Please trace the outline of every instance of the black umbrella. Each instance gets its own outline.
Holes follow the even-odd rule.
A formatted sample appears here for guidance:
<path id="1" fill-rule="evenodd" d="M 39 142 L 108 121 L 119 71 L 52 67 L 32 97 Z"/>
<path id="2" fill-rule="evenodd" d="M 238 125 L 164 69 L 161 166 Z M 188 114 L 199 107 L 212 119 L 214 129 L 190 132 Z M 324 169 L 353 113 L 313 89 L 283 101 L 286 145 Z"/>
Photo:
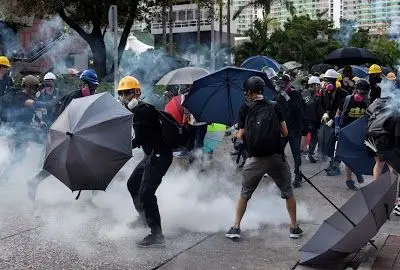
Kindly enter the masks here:
<path id="1" fill-rule="evenodd" d="M 346 47 L 337 49 L 332 52 L 325 57 L 324 63 L 328 64 L 339 65 L 355 65 L 369 63 L 377 63 L 378 61 L 377 57 L 370 52 L 366 49 L 362 48 L 350 47 Z"/>
<path id="2" fill-rule="evenodd" d="M 317 73 L 321 74 L 326 72 L 329 69 L 333 69 L 333 67 L 332 66 L 328 64 L 325 64 L 321 63 L 323 64 L 318 64 L 313 66 L 311 69 L 311 73 Z"/>
<path id="3" fill-rule="evenodd" d="M 76 99 L 71 102 L 50 128 L 47 140 L 44 169 L 52 174 L 73 191 L 79 190 L 105 190 L 115 175 L 132 156 L 132 114 L 126 109 L 108 93 L 104 93 Z"/>
<path id="4" fill-rule="evenodd" d="M 397 190 L 397 180 L 392 180 L 388 172 L 375 181 L 356 192 L 340 209 L 334 206 L 338 211 L 325 220 L 324 222 L 313 236 L 300 250 L 300 264 L 309 265 L 337 265 L 342 259 L 364 247 L 376 234 L 389 217 L 395 203 Z M 303 176 L 314 188 L 316 188 L 307 178 Z M 333 203 L 328 200 L 333 206 Z M 325 198 L 327 197 L 321 193 Z"/>

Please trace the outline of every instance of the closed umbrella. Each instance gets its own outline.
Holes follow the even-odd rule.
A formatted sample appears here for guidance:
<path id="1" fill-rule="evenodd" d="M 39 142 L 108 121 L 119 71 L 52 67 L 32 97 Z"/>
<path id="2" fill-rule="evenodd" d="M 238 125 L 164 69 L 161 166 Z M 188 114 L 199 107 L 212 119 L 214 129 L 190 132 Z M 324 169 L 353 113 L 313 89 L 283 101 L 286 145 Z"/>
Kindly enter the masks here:
<path id="1" fill-rule="evenodd" d="M 265 67 L 273 68 L 276 72 L 280 71 L 281 69 L 281 65 L 275 60 L 271 58 L 264 56 L 259 55 L 257 56 L 253 56 L 246 59 L 241 65 L 242 68 L 251 69 L 257 70 L 260 71 Z"/>
<path id="2" fill-rule="evenodd" d="M 377 57 L 370 52 L 366 49 L 362 48 L 350 47 L 343 47 L 345 48 L 340 48 L 333 51 L 326 56 L 324 60 L 324 63 L 336 65 L 358 65 L 368 63 L 377 63 L 378 61 Z"/>
<path id="3" fill-rule="evenodd" d="M 193 84 L 194 81 L 204 76 L 209 74 L 209 73 L 206 69 L 195 67 L 183 67 L 185 68 L 181 68 L 171 71 L 165 75 L 158 81 L 156 85 L 189 85 Z"/>
<path id="4" fill-rule="evenodd" d="M 73 100 L 53 124 L 48 133 L 44 169 L 53 175 L 73 191 L 79 190 L 105 190 L 115 175 L 132 156 L 132 114 L 126 109 L 107 92 Z"/>
<path id="5" fill-rule="evenodd" d="M 338 265 L 339 262 L 350 254 L 356 252 L 365 246 L 376 234 L 389 217 L 395 202 L 397 190 L 397 180 L 392 180 L 388 172 L 375 181 L 359 190 L 336 212 L 323 222 L 317 231 L 305 245 L 300 250 L 300 264 L 307 265 L 317 265 L 321 266 Z"/>
<path id="6" fill-rule="evenodd" d="M 194 82 L 191 90 L 185 99 L 183 106 L 187 108 L 199 122 L 218 123 L 230 126 L 237 123 L 238 115 L 240 107 L 244 104 L 245 100 L 243 85 L 246 80 L 252 76 L 258 76 L 264 79 L 266 86 L 264 90 L 264 96 L 268 99 L 272 99 L 276 94 L 273 85 L 264 72 L 253 70 L 231 67 L 227 67 L 199 79 Z"/>

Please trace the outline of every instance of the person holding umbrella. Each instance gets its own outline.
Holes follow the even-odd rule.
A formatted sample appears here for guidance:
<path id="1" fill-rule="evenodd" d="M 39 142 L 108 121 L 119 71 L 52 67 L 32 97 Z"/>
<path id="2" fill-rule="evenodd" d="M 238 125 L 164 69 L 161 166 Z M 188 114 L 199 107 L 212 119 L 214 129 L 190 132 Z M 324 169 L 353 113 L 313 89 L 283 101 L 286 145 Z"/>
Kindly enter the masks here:
<path id="1" fill-rule="evenodd" d="M 133 200 L 134 206 L 139 214 L 138 219 L 130 224 L 133 227 L 147 224 L 151 228 L 151 233 L 142 240 L 137 243 L 137 247 L 148 247 L 165 246 L 165 241 L 161 226 L 161 219 L 155 193 L 163 178 L 172 163 L 173 155 L 172 148 L 166 144 L 162 134 L 160 122 L 160 113 L 153 106 L 142 101 L 138 101 L 141 95 L 141 89 L 139 81 L 135 78 L 130 76 L 126 76 L 120 80 L 118 88 L 118 94 L 122 103 L 129 110 L 134 114 L 133 126 L 135 137 L 132 141 L 132 148 L 142 147 L 146 157 L 136 166 L 128 181 L 127 186 Z"/>
<path id="2" fill-rule="evenodd" d="M 80 89 L 70 93 L 61 98 L 54 107 L 53 112 L 52 110 L 53 115 L 52 123 L 60 115 L 71 102 L 74 99 L 92 95 L 94 94 L 96 89 L 99 84 L 97 77 L 97 73 L 93 70 L 89 69 L 82 72 L 80 76 L 81 83 L 82 85 Z M 28 197 L 33 201 L 35 201 L 38 187 L 40 183 L 46 179 L 51 174 L 45 170 L 41 170 L 35 177 L 28 181 Z M 40 102 L 37 104 L 43 104 L 43 106 L 50 105 L 52 108 L 54 104 L 52 104 L 53 100 L 45 102 Z"/>
<path id="3" fill-rule="evenodd" d="M 382 82 L 382 70 L 380 66 L 376 64 L 374 64 L 370 66 L 368 70 L 369 78 L 369 82 L 371 86 L 370 100 L 371 104 L 376 100 L 376 99 L 381 97 L 381 90 L 380 86 L 377 85 Z"/>
<path id="4" fill-rule="evenodd" d="M 363 116 L 368 106 L 368 96 L 370 92 L 370 85 L 368 81 L 364 79 L 361 79 L 356 82 L 355 88 L 356 87 L 355 93 L 347 96 L 338 109 L 335 119 L 336 121 L 340 121 L 335 123 L 335 127 L 342 128 L 348 125 Z M 346 174 L 347 178 L 346 180 L 346 184 L 349 189 L 353 191 L 357 191 L 358 189 L 355 185 L 355 183 L 352 179 L 352 170 L 346 165 Z M 356 174 L 357 180 L 360 184 L 364 182 L 362 175 Z"/>

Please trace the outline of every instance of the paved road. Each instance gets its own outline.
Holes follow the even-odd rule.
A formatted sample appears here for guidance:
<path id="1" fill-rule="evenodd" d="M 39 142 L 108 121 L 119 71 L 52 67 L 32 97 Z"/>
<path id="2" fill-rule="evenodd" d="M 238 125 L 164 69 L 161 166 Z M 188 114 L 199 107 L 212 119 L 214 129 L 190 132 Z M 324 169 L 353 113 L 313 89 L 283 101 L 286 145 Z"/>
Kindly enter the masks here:
<path id="1" fill-rule="evenodd" d="M 33 146 L 12 177 L 13 181 L 1 184 L 0 193 L 0 269 L 204 269 L 292 269 L 298 260 L 298 250 L 302 244 L 310 238 L 324 219 L 335 211 L 309 184 L 295 191 L 299 204 L 299 220 L 305 234 L 301 240 L 291 240 L 288 236 L 287 219 L 284 203 L 280 198 L 276 189 L 266 179 L 254 195 L 243 223 L 243 239 L 237 243 L 224 238 L 224 233 L 232 223 L 235 200 L 240 188 L 240 177 L 229 156 L 217 152 L 205 171 L 198 165 L 195 170 L 188 171 L 175 164 L 166 177 L 158 192 L 162 218 L 168 247 L 161 249 L 137 249 L 134 243 L 146 234 L 146 230 L 131 230 L 125 224 L 136 216 L 126 187 L 126 181 L 129 171 L 141 155 L 137 155 L 116 178 L 106 193 L 102 192 L 94 194 L 85 191 L 77 202 L 73 194 L 55 179 L 49 178 L 40 186 L 37 203 L 33 206 L 26 198 L 26 181 L 39 166 L 40 149 Z M 341 205 L 352 195 L 352 191 L 346 190 L 343 177 L 327 177 L 322 174 L 313 178 L 314 183 L 330 197 L 336 204 Z M 381 231 L 377 239 L 383 241 L 388 234 L 400 233 L 398 229 L 399 220 L 394 218 Z M 325 167 L 322 163 L 311 165 L 305 160 L 303 170 L 306 175 L 311 175 Z M 302 266 L 295 269 L 307 269 Z"/>

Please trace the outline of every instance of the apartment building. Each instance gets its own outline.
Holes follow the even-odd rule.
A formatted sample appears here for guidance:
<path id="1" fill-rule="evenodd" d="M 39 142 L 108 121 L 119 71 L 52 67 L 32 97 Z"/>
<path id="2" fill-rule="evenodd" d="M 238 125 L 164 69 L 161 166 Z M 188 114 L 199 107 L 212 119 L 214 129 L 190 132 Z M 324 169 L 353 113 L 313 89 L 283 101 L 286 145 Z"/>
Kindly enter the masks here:
<path id="1" fill-rule="evenodd" d="M 249 7 L 244 9 L 241 13 L 238 18 L 236 18 L 234 22 L 235 22 L 237 30 L 237 34 L 242 36 L 243 35 L 251 28 L 253 24 L 256 19 L 262 19 L 263 16 L 262 9 L 254 7 Z M 241 6 L 244 6 L 250 2 L 249 0 L 233 0 L 232 3 L 232 11 L 233 15 Z"/>

